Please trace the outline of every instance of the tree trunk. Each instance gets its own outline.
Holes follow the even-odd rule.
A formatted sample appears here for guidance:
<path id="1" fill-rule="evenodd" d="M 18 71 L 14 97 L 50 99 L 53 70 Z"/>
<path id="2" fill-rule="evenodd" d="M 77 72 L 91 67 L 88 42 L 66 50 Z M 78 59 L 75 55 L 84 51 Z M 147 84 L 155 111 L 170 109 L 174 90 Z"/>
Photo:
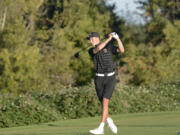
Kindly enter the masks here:
<path id="1" fill-rule="evenodd" d="M 7 8 L 6 6 L 5 11 L 3 15 L 3 17 L 1 29 L 3 31 L 5 24 L 7 12 Z"/>

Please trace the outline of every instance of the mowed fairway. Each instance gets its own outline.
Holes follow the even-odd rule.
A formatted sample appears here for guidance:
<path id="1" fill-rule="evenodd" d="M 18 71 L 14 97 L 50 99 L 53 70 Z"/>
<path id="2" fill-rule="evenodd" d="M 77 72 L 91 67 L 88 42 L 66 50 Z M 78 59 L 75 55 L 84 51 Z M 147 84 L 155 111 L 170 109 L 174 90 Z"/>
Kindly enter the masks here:
<path id="1" fill-rule="evenodd" d="M 177 135 L 180 130 L 180 112 L 162 112 L 158 113 L 148 113 L 128 114 L 124 114 L 113 116 L 112 117 L 117 125 L 118 127 L 118 135 Z M 101 117 L 95 117 L 93 118 L 86 118 L 74 120 L 64 120 L 51 123 L 42 124 L 38 125 L 26 126 L 19 127 L 9 128 L 0 129 L 0 135 L 90 135 L 88 132 L 89 130 L 94 128 L 98 126 L 100 118 Z M 111 131 L 109 130 L 107 126 L 105 126 L 105 135 L 112 135 Z"/>

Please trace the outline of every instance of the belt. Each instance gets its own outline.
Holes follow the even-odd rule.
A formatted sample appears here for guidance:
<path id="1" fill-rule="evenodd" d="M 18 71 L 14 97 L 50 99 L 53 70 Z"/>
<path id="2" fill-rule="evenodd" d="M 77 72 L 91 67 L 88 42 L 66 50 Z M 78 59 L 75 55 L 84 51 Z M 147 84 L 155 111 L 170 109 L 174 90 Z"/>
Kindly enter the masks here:
<path id="1" fill-rule="evenodd" d="M 107 76 L 112 76 L 116 73 L 114 72 L 110 72 L 112 73 L 106 73 L 102 74 L 100 73 L 96 73 L 96 76 L 102 76 L 100 77 Z"/>

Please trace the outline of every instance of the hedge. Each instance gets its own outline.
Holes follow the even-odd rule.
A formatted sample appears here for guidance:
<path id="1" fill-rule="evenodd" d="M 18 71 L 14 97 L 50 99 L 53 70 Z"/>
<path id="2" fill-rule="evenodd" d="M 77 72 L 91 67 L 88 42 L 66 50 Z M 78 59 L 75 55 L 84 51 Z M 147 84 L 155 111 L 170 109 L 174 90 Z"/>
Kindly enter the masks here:
<path id="1" fill-rule="evenodd" d="M 33 92 L 19 95 L 7 94 L 0 94 L 0 128 L 8 127 L 36 124 L 53 121 L 67 119 L 73 119 L 85 117 L 92 117 L 97 116 L 101 114 L 101 107 L 95 92 L 93 84 L 88 86 L 67 88 L 58 91 L 40 92 Z M 121 87 L 117 83 L 115 91 L 110 101 L 109 107 L 109 113 L 112 114 L 130 113 L 145 112 L 173 111 L 180 110 L 180 84 L 178 83 L 176 84 L 167 84 L 157 87 L 137 87 L 129 86 Z"/>

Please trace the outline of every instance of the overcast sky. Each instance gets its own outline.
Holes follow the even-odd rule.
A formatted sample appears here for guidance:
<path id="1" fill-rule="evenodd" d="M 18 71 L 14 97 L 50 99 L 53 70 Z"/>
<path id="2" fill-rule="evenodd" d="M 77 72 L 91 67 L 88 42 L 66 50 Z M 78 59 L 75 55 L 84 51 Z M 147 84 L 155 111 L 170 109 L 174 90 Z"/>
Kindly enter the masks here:
<path id="1" fill-rule="evenodd" d="M 140 6 L 136 3 L 134 2 L 138 0 L 107 0 L 107 3 L 110 4 L 115 3 L 116 7 L 116 8 L 115 12 L 120 16 L 124 18 L 129 21 L 131 21 L 130 23 L 134 22 L 137 23 L 144 23 L 143 18 L 139 15 L 137 14 L 140 13 L 144 13 L 140 10 L 136 8 Z"/>

